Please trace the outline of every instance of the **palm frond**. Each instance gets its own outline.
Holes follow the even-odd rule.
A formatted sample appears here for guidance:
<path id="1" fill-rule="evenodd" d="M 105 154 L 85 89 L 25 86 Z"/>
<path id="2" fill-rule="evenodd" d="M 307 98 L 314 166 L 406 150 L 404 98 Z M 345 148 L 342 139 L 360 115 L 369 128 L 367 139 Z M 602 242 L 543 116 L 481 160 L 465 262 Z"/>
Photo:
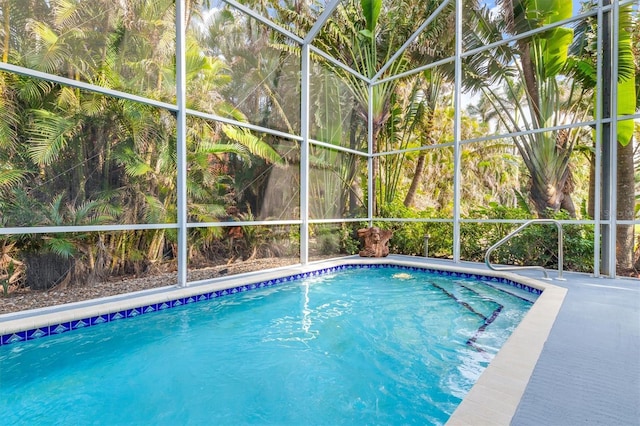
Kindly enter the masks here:
<path id="1" fill-rule="evenodd" d="M 63 258 L 67 259 L 72 257 L 76 252 L 76 247 L 74 241 L 66 237 L 65 234 L 54 234 L 54 237 L 48 237 L 44 238 L 44 244 L 47 249 L 52 252 Z"/>
<path id="2" fill-rule="evenodd" d="M 64 220 L 65 218 L 63 209 L 64 207 L 63 201 L 64 202 L 65 195 L 62 193 L 56 195 L 48 206 L 49 208 L 48 214 L 49 224 L 56 226 L 64 225 Z"/>
<path id="3" fill-rule="evenodd" d="M 283 164 L 284 162 L 283 158 L 268 144 L 258 137 L 253 134 L 247 129 L 229 125 L 225 125 L 222 129 L 226 136 L 231 140 L 238 142 L 249 150 L 253 154 L 271 163 L 279 165 Z"/>
<path id="4" fill-rule="evenodd" d="M 46 110 L 36 110 L 32 112 L 33 120 L 31 125 L 28 130 L 30 146 L 28 152 L 31 159 L 38 164 L 43 165 L 48 165 L 55 161 L 68 144 L 69 140 L 77 131 L 78 123 L 73 120 L 50 111 Z"/>
<path id="5" fill-rule="evenodd" d="M 166 219 L 166 210 L 164 205 L 160 199 L 153 195 L 144 194 L 145 201 L 146 201 L 145 205 L 144 212 L 146 223 L 163 223 Z"/>
<path id="6" fill-rule="evenodd" d="M 154 171 L 150 164 L 149 164 L 143 159 L 139 157 L 131 146 L 123 145 L 113 152 L 114 159 L 120 163 L 124 168 L 127 175 L 131 177 L 138 177 L 143 176 Z"/>
<path id="7" fill-rule="evenodd" d="M 26 178 L 29 173 L 27 170 L 11 169 L 4 170 L 0 169 L 0 189 L 10 189 L 17 186 L 21 185 Z"/>
<path id="8" fill-rule="evenodd" d="M 61 42 L 56 32 L 45 23 L 41 22 L 32 22 L 32 30 L 41 42 L 42 46 L 41 49 L 27 56 L 25 59 L 29 65 L 35 69 L 49 73 L 55 74 L 61 70 L 66 62 L 72 55 L 65 44 Z"/>

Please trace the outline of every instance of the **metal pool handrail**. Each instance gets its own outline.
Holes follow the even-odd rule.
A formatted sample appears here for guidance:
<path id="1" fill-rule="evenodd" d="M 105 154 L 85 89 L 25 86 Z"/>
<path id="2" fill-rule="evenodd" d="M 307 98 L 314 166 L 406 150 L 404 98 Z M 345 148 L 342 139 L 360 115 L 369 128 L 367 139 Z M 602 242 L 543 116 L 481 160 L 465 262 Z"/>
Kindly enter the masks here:
<path id="1" fill-rule="evenodd" d="M 559 221 L 551 219 L 533 219 L 523 224 L 493 245 L 488 249 L 485 255 L 485 263 L 488 268 L 492 270 L 499 271 L 529 269 L 539 269 L 543 271 L 544 275 L 544 279 L 550 279 L 547 272 L 543 266 L 514 266 L 496 267 L 490 263 L 490 255 L 494 250 L 512 238 L 522 230 L 532 224 L 541 224 L 539 223 L 555 224 L 558 229 L 558 273 L 557 280 L 564 280 L 563 275 L 563 234 L 562 225 Z"/>

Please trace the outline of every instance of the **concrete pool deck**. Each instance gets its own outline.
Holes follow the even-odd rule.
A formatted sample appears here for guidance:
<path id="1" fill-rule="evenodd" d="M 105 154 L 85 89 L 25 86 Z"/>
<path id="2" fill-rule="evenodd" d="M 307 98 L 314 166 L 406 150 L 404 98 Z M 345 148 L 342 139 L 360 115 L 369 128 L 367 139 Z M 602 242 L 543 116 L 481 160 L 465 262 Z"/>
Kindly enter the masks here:
<path id="1" fill-rule="evenodd" d="M 594 278 L 584 274 L 565 273 L 566 281 L 541 281 L 542 272 L 528 270 L 517 273 L 493 273 L 482 264 L 393 255 L 383 259 L 365 259 L 357 257 L 334 259 L 335 263 L 399 263 L 422 267 L 515 277 L 518 282 L 545 289 L 536 303 L 460 405 L 449 421 L 448 425 L 570 425 L 593 424 L 616 425 L 640 425 L 640 280 Z M 74 309 L 59 307 L 1 316 L 0 333 L 40 326 L 43 321 L 53 324 L 66 316 L 69 320 L 95 315 L 97 311 L 112 312 L 141 305 L 140 297 L 147 303 L 158 302 L 177 295 L 184 297 L 204 291 L 248 282 L 246 275 L 199 284 L 179 289 L 172 287 L 75 304 Z M 259 276 L 280 276 L 287 271 L 314 271 L 328 262 L 316 262 L 306 265 L 267 272 Z M 550 277 L 555 277 L 555 271 L 549 271 Z"/>
<path id="2" fill-rule="evenodd" d="M 615 425 L 640 425 L 640 280 L 595 278 L 580 274 L 567 274 L 565 283 L 553 283 L 568 289 L 564 302 L 541 354 L 511 424 L 516 425 L 569 425 L 590 424 Z"/>

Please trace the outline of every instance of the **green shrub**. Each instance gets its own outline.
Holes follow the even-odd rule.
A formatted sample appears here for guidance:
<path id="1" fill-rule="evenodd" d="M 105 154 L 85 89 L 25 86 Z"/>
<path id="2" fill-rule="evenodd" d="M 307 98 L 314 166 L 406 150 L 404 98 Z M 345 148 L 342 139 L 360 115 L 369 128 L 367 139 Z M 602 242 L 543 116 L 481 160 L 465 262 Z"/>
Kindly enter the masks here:
<path id="1" fill-rule="evenodd" d="M 468 261 L 483 262 L 485 254 L 488 248 L 519 226 L 518 224 L 500 223 L 463 223 L 461 226 L 461 258 Z M 479 208 L 471 212 L 471 217 L 483 219 L 514 220 L 522 219 L 526 220 L 533 219 L 528 211 L 518 208 L 508 208 L 493 202 L 486 207 Z M 506 246 L 502 246 L 495 251 L 492 257 L 494 263 L 509 263 L 505 260 L 511 257 L 511 253 Z"/>
<path id="2" fill-rule="evenodd" d="M 360 226 L 356 223 L 343 223 L 340 228 L 340 239 L 339 244 L 341 253 L 350 255 L 357 254 L 360 250 L 360 242 L 357 236 L 357 230 L 367 225 Z"/>
<path id="3" fill-rule="evenodd" d="M 393 231 L 393 236 L 389 243 L 390 253 L 409 255 L 424 255 L 424 242 L 425 236 L 429 235 L 429 257 L 450 257 L 453 245 L 452 232 L 452 224 L 444 222 L 375 222 L 375 226 Z M 385 206 L 383 212 L 383 217 L 397 218 L 401 219 L 406 218 L 422 219 L 431 218 L 441 218 L 436 210 L 428 209 L 416 212 L 406 207 L 401 203 L 395 203 Z"/>
<path id="4" fill-rule="evenodd" d="M 558 260 L 557 239 L 557 228 L 552 224 L 532 224 L 492 253 L 491 262 L 495 264 L 516 265 L 538 265 L 550 269 L 556 269 Z M 379 222 L 373 225 L 392 230 L 394 234 L 390 242 L 390 253 L 410 255 L 424 255 L 424 236 L 429 235 L 429 257 L 451 257 L 453 242 L 453 224 L 446 222 Z M 476 262 L 483 262 L 487 249 L 518 227 L 519 223 L 461 223 L 461 259 Z M 592 225 L 563 225 L 564 269 L 579 272 L 591 272 L 593 268 L 593 252 L 594 230 Z M 480 219 L 515 220 L 529 220 L 534 218 L 529 211 L 519 208 L 509 208 L 493 202 L 486 206 L 470 212 L 472 217 Z M 416 212 L 399 203 L 384 206 L 383 217 L 404 219 L 402 218 L 440 218 L 438 211 L 428 210 Z M 571 219 L 565 211 L 549 215 L 551 219 L 562 220 Z"/>
<path id="5" fill-rule="evenodd" d="M 495 264 L 516 265 L 524 266 L 535 265 L 542 266 L 549 269 L 558 269 L 558 235 L 556 226 L 552 224 L 532 224 L 522 230 L 508 242 L 498 248 L 492 253 L 491 262 Z M 518 224 L 482 223 L 468 223 L 461 226 L 461 257 L 465 260 L 483 262 L 485 254 L 489 247 L 518 227 Z M 575 225 L 563 225 L 564 269 L 579 272 L 589 272 L 593 270 L 593 248 L 594 235 L 593 226 Z M 528 220 L 533 218 L 525 211 L 517 208 L 506 208 L 502 206 L 491 205 L 482 211 L 488 218 L 509 220 L 514 219 L 523 219 Z M 551 219 L 566 220 L 571 219 L 565 211 L 549 215 Z"/>

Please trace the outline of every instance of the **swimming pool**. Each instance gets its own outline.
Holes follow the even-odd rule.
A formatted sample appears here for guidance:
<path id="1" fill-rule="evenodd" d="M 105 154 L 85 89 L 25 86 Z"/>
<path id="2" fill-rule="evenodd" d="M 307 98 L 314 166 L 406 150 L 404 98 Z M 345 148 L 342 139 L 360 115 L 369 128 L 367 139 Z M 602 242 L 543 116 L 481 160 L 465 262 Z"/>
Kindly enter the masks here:
<path id="1" fill-rule="evenodd" d="M 0 404 L 4 404 L 4 420 L 46 419 L 47 411 L 54 414 L 45 423 L 59 419 L 64 406 L 70 410 L 64 423 L 95 422 L 99 407 L 105 410 L 98 418 L 105 423 L 183 423 L 188 422 L 310 424 L 415 422 L 444 423 L 529 307 L 531 296 L 540 290 L 503 279 L 467 273 L 432 271 L 394 265 L 382 268 L 359 265 L 343 265 L 323 270 L 206 293 L 212 301 L 160 312 L 162 306 L 177 306 L 197 301 L 197 295 L 153 305 L 154 314 L 127 321 L 115 321 L 121 316 L 141 316 L 133 309 L 72 321 L 62 327 L 81 330 L 31 342 L 16 342 L 30 332 L 3 337 L 4 343 L 16 343 L 0 349 L 1 377 Z M 357 278 L 350 287 L 335 281 L 336 268 Z M 444 382 L 447 392 L 424 392 L 434 382 Z M 77 327 L 82 321 L 92 326 L 99 318 L 112 323 L 99 327 Z M 382 318 L 382 313 L 405 322 L 393 326 Z M 432 352 L 448 342 L 455 342 L 456 349 Z M 232 349 L 228 344 L 241 336 L 249 340 Z M 493 292 L 507 297 L 499 302 L 489 300 Z M 352 316 L 354 308 L 363 305 L 369 309 Z M 372 268 L 383 277 L 364 277 Z M 459 361 L 445 368 L 444 360 L 450 358 Z M 477 283 L 477 278 L 490 282 L 492 287 Z M 504 333 L 494 331 L 504 320 Z M 147 377 L 146 372 L 155 368 L 161 371 Z M 383 292 L 372 299 L 370 293 L 375 290 Z M 49 332 L 59 329 L 60 324 L 49 326 Z M 494 287 L 507 288 L 514 296 Z M 516 305 L 525 308 L 514 314 Z M 376 367 L 365 372 L 363 365 Z M 290 282 L 290 278 L 311 280 Z M 290 304 L 276 307 L 286 299 Z M 435 366 L 435 372 L 423 367 Z M 82 389 L 75 384 L 89 384 Z"/>

